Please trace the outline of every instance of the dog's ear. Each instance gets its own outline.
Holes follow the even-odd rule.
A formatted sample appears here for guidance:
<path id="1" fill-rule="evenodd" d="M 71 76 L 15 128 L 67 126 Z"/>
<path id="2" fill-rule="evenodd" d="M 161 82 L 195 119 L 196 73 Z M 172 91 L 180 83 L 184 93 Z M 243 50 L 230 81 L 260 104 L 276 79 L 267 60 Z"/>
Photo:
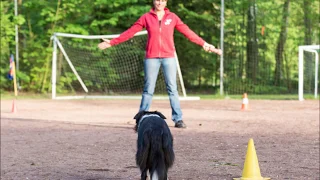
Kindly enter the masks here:
<path id="1" fill-rule="evenodd" d="M 139 120 L 145 113 L 145 111 L 141 111 L 139 112 L 135 115 L 133 119 Z"/>
<path id="2" fill-rule="evenodd" d="M 154 113 L 158 115 L 163 119 L 167 119 L 166 118 L 161 112 L 155 111 Z"/>
<path id="3" fill-rule="evenodd" d="M 144 111 L 141 111 L 139 112 L 135 115 L 133 119 L 137 120 L 136 121 L 136 124 L 134 128 L 135 132 L 137 132 L 138 128 L 138 124 L 143 115 L 147 112 Z"/>

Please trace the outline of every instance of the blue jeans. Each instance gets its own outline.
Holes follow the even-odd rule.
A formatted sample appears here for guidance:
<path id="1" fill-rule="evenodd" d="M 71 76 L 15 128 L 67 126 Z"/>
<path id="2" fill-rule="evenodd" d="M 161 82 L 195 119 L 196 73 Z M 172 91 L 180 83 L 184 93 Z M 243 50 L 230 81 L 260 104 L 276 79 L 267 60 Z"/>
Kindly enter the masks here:
<path id="1" fill-rule="evenodd" d="M 175 58 L 152 58 L 144 60 L 144 87 L 139 111 L 144 111 L 142 110 L 148 111 L 150 107 L 156 83 L 157 77 L 159 72 L 160 66 L 162 66 L 165 79 L 166 86 L 169 97 L 171 107 L 172 111 L 172 120 L 175 122 L 182 120 L 182 115 L 177 87 L 176 79 L 177 71 L 177 66 Z"/>

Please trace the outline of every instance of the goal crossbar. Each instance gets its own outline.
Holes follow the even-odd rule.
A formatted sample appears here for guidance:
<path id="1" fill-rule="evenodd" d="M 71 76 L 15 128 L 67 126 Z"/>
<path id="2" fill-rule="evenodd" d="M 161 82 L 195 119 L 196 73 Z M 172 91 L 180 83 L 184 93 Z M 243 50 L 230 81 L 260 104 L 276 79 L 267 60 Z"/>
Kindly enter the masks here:
<path id="1" fill-rule="evenodd" d="M 109 38 L 109 39 L 118 37 L 119 35 L 120 34 L 106 35 L 81 35 L 77 34 L 63 33 L 56 32 L 55 34 L 54 32 L 54 36 L 57 37 L 66 37 L 73 38 L 90 39 L 94 39 Z M 147 34 L 147 31 L 141 31 L 139 32 L 138 32 L 134 35 L 137 36 Z"/>

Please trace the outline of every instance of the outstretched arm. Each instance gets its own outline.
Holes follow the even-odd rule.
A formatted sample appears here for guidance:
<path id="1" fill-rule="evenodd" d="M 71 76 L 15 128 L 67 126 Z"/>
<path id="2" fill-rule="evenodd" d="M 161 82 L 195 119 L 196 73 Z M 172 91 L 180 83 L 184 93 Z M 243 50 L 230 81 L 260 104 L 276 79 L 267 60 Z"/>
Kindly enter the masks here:
<path id="1" fill-rule="evenodd" d="M 99 42 L 98 47 L 102 50 L 108 48 L 115 45 L 119 44 L 128 40 L 134 36 L 134 34 L 140 31 L 144 28 L 144 18 L 143 16 L 139 18 L 139 20 L 134 23 L 129 29 L 124 32 L 120 34 L 120 36 L 111 40 L 105 39 L 101 39 L 104 41 L 100 43 Z"/>
<path id="2" fill-rule="evenodd" d="M 213 52 L 219 55 L 223 54 L 221 53 L 223 52 L 219 49 L 217 49 L 211 44 L 209 44 L 206 42 L 189 28 L 186 24 L 185 25 L 177 15 L 177 23 L 175 27 L 176 29 L 191 41 L 203 47 L 204 50 L 208 52 Z"/>

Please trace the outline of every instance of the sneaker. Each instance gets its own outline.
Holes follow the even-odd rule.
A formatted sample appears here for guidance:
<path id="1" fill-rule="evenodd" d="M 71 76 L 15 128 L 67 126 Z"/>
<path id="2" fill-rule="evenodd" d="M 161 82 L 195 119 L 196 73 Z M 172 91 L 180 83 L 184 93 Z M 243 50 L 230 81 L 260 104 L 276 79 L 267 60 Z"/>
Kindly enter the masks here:
<path id="1" fill-rule="evenodd" d="M 186 128 L 187 127 L 185 123 L 181 120 L 177 122 L 176 121 L 175 126 L 177 128 Z"/>

